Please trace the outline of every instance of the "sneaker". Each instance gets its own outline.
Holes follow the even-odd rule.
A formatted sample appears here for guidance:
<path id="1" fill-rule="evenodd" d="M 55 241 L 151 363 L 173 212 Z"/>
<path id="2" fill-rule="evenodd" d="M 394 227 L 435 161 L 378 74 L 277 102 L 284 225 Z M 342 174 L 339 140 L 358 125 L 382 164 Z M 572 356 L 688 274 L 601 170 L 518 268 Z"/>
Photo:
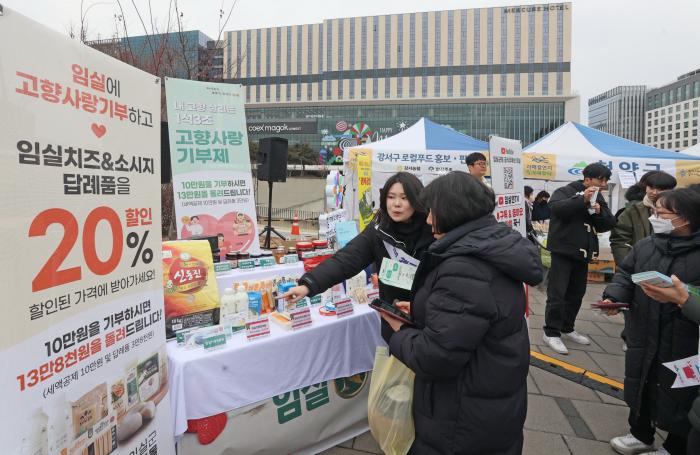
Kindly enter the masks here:
<path id="1" fill-rule="evenodd" d="M 585 336 L 580 334 L 575 331 L 573 331 L 569 333 L 562 333 L 562 337 L 569 340 L 582 345 L 590 345 L 590 339 Z"/>
<path id="2" fill-rule="evenodd" d="M 653 445 L 648 445 L 640 441 L 631 434 L 626 435 L 613 438 L 610 442 L 611 447 L 618 453 L 625 455 L 633 455 L 645 453 L 653 453 L 654 448 Z"/>
<path id="3" fill-rule="evenodd" d="M 560 337 L 549 337 L 543 334 L 543 341 L 552 349 L 557 352 L 561 354 L 568 354 L 568 350 L 562 341 Z"/>
<path id="4" fill-rule="evenodd" d="M 669 453 L 665 448 L 662 447 L 657 450 L 650 451 L 648 452 L 643 452 L 639 455 L 670 455 L 670 451 Z"/>

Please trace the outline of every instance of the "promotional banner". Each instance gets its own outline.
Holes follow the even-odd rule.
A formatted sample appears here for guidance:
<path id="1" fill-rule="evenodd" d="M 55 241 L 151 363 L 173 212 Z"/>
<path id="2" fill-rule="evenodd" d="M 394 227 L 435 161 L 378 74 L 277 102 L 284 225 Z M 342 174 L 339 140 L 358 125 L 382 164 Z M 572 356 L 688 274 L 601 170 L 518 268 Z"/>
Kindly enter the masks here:
<path id="1" fill-rule="evenodd" d="M 6 191 L 0 203 L 4 216 L 0 229 L 3 246 L 0 250 L 3 326 L 0 335 L 0 394 L 0 446 L 6 454 L 91 454 L 174 453 L 169 398 L 161 276 L 160 145 L 160 80 L 40 25 L 6 7 L 0 16 L 0 175 Z"/>
<path id="2" fill-rule="evenodd" d="M 523 171 L 522 152 L 522 146 L 521 141 L 492 136 L 489 139 L 491 178 L 491 184 L 496 197 L 497 204 L 494 213 L 497 221 L 505 223 L 525 236 L 526 230 Z"/>
<path id="3" fill-rule="evenodd" d="M 357 176 L 358 180 L 357 191 L 357 197 L 359 209 L 359 213 L 360 231 L 363 231 L 373 218 L 374 212 L 372 193 L 372 165 L 371 156 L 365 153 L 357 154 Z"/>
<path id="4" fill-rule="evenodd" d="M 520 141 L 498 137 L 494 135 L 489 138 L 491 181 L 492 190 L 497 194 L 522 192 L 524 188 L 523 178 L 522 145 Z"/>
<path id="5" fill-rule="evenodd" d="M 234 251 L 258 253 L 260 248 L 257 232 L 257 222 L 244 107 L 244 95 L 240 85 L 203 82 L 166 78 L 165 82 L 174 194 L 178 236 L 184 239 L 200 235 L 219 236 L 221 254 Z"/>
<path id="6" fill-rule="evenodd" d="M 352 376 L 323 382 L 286 393 L 224 414 L 226 418 L 217 429 L 223 431 L 212 441 L 211 433 L 217 434 L 211 428 L 213 422 L 208 422 L 206 429 L 195 434 L 187 432 L 178 444 L 178 454 L 183 455 L 217 455 L 227 452 L 255 455 L 267 454 L 272 455 L 283 454 L 310 455 L 319 453 L 367 431 L 367 400 L 370 378 L 370 373 L 361 373 Z M 203 445 L 200 441 L 208 443 Z"/>

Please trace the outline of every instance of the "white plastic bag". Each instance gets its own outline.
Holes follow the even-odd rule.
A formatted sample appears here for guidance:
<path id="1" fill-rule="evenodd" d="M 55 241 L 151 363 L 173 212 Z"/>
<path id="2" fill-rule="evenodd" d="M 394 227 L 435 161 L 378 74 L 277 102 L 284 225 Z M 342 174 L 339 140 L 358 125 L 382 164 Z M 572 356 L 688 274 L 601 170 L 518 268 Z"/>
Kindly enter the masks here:
<path id="1" fill-rule="evenodd" d="M 384 453 L 388 455 L 405 455 L 409 450 L 415 438 L 415 432 L 412 411 L 413 391 L 415 374 L 401 362 L 389 354 L 387 347 L 377 347 L 368 398 L 368 416 L 371 433 Z"/>

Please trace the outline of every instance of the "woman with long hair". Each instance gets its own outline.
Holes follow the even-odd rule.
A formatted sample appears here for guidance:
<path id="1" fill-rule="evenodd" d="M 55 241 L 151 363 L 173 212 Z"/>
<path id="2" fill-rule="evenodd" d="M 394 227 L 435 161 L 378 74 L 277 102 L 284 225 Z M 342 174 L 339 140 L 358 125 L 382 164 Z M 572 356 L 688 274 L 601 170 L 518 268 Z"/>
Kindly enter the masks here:
<path id="1" fill-rule="evenodd" d="M 401 258 L 405 261 L 417 264 L 421 255 L 433 241 L 430 227 L 426 222 L 426 212 L 419 198 L 424 186 L 415 175 L 405 172 L 399 172 L 389 178 L 380 192 L 380 208 L 372 222 L 355 238 L 331 257 L 300 278 L 297 286 L 288 291 L 284 296 L 293 303 L 307 296 L 313 296 L 323 292 L 334 285 L 354 276 L 373 263 L 376 270 L 380 269 L 383 258 Z M 410 291 L 379 282 L 380 298 L 388 302 L 408 300 Z M 384 324 L 383 333 L 388 334 L 387 328 Z"/>

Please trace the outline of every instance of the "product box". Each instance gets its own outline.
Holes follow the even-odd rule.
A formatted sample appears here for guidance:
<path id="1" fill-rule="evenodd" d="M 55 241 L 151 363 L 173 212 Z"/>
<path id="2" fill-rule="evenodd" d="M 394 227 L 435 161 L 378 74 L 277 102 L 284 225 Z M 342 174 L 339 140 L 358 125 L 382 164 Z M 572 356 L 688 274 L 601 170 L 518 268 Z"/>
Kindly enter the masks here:
<path id="1" fill-rule="evenodd" d="M 661 287 L 670 287 L 674 285 L 670 277 L 667 276 L 656 271 L 649 271 L 647 272 L 642 272 L 631 275 L 631 278 L 634 283 L 639 285 L 643 283 L 646 284 Z"/>
<path id="2" fill-rule="evenodd" d="M 208 326 L 218 324 L 219 320 L 220 300 L 209 241 L 201 240 L 177 240 L 163 243 L 163 275 L 166 322 L 166 338 L 175 338 L 175 332 L 185 329 Z"/>

